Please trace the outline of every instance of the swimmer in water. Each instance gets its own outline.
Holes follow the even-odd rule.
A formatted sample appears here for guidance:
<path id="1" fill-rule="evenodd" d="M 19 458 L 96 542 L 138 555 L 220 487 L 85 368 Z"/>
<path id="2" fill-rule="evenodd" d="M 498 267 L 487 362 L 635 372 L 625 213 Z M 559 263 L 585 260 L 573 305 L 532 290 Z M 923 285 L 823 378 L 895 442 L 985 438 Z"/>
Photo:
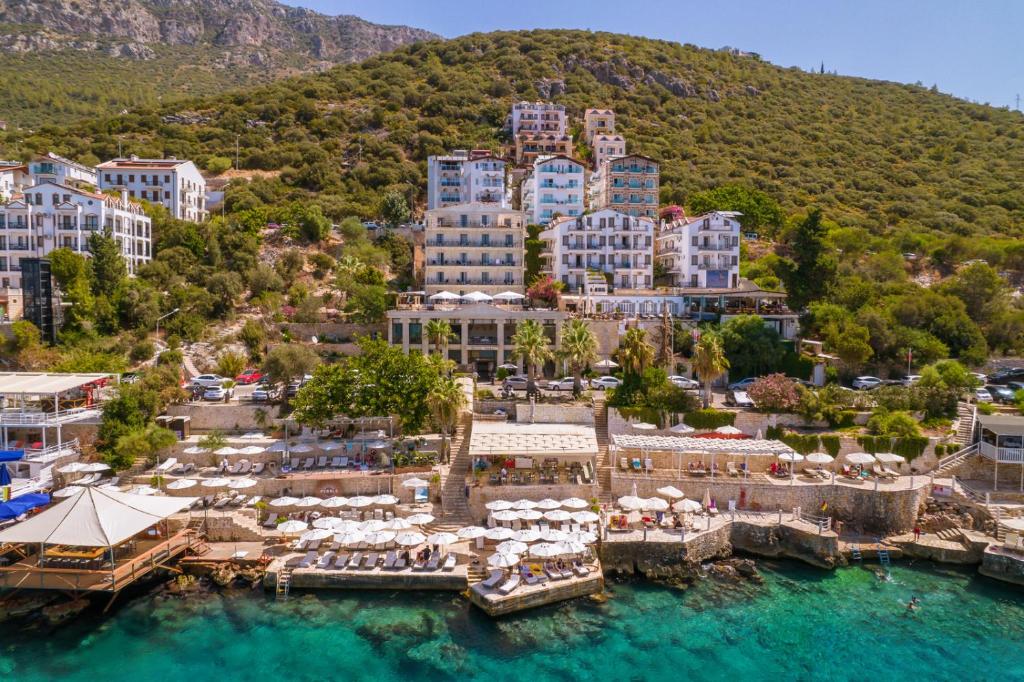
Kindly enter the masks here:
<path id="1" fill-rule="evenodd" d="M 919 601 L 917 597 L 914 595 L 908 604 L 906 608 L 910 611 L 914 611 L 918 607 Z"/>

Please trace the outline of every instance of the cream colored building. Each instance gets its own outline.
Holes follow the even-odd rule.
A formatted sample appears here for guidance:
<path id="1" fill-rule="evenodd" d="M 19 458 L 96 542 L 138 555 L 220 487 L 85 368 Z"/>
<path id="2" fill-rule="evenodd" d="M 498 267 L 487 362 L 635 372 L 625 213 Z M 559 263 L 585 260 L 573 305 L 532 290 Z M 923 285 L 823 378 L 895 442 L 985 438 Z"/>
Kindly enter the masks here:
<path id="1" fill-rule="evenodd" d="M 614 111 L 610 109 L 588 108 L 584 114 L 584 136 L 587 143 L 592 146 L 595 136 L 600 135 L 609 135 L 615 133 L 615 115 Z"/>
<path id="2" fill-rule="evenodd" d="M 607 208 L 633 216 L 645 216 L 656 219 L 658 215 L 660 183 L 660 167 L 658 162 L 648 157 L 636 153 L 608 159 L 591 179 L 589 190 L 592 210 Z"/>
<path id="3" fill-rule="evenodd" d="M 591 145 L 593 162 L 595 170 L 600 170 L 606 161 L 614 157 L 626 155 L 626 143 L 623 136 L 616 134 L 599 134 L 594 137 Z"/>
<path id="4" fill-rule="evenodd" d="M 476 291 L 492 295 L 509 290 L 520 293 L 524 292 L 524 247 L 526 216 L 524 212 L 481 203 L 470 203 L 430 210 L 425 213 L 425 270 L 424 284 L 428 295 L 444 291 L 462 295 Z"/>

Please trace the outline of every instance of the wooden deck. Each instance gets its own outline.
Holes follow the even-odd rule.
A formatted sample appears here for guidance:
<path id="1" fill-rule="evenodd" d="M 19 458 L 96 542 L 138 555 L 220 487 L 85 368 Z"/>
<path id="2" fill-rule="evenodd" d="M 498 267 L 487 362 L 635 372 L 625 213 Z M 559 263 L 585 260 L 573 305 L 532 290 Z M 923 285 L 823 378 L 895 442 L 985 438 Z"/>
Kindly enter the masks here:
<path id="1" fill-rule="evenodd" d="M 194 530 L 186 529 L 163 541 L 142 540 L 137 543 L 139 551 L 134 555 L 118 561 L 113 569 L 99 570 L 86 570 L 42 567 L 38 565 L 38 554 L 33 554 L 8 566 L 0 567 L 0 589 L 29 589 L 115 593 L 150 574 L 157 569 L 166 567 L 168 561 L 186 554 L 201 544 Z"/>

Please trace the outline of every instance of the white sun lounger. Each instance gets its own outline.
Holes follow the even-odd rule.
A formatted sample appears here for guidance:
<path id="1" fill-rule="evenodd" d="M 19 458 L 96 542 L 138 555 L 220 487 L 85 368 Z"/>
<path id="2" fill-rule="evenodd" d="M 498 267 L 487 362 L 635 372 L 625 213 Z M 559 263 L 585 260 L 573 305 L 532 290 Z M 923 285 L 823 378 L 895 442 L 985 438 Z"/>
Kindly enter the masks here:
<path id="1" fill-rule="evenodd" d="M 389 550 L 386 554 L 383 564 L 383 569 L 389 569 L 393 568 L 395 563 L 397 560 L 397 556 L 395 550 Z"/>
<path id="2" fill-rule="evenodd" d="M 334 569 L 343 569 L 346 565 L 350 557 L 349 553 L 344 552 L 337 554 L 334 564 Z"/>
<path id="3" fill-rule="evenodd" d="M 325 569 L 329 567 L 333 562 L 336 553 L 332 551 L 328 551 L 321 557 L 317 564 L 317 569 Z"/>
<path id="4" fill-rule="evenodd" d="M 513 575 L 505 582 L 501 586 L 497 588 L 500 593 L 506 595 L 512 592 L 519 584 L 521 579 L 519 575 Z"/>
<path id="5" fill-rule="evenodd" d="M 252 469 L 252 464 L 249 460 L 245 459 L 239 462 L 239 468 L 238 473 L 243 474 L 248 474 Z"/>
<path id="6" fill-rule="evenodd" d="M 335 468 L 340 468 L 342 465 L 341 461 L 343 457 L 336 456 L 331 459 L 330 467 Z"/>
<path id="7" fill-rule="evenodd" d="M 317 552 L 314 550 L 308 552 L 303 559 L 299 562 L 298 567 L 301 568 L 309 568 L 317 559 Z"/>
<path id="8" fill-rule="evenodd" d="M 266 466 L 264 462 L 258 462 L 254 464 L 251 474 L 258 475 L 262 473 Z"/>
<path id="9" fill-rule="evenodd" d="M 574 563 L 573 567 L 573 571 L 577 576 L 582 577 L 587 577 L 590 573 L 590 568 L 580 563 Z"/>
<path id="10" fill-rule="evenodd" d="M 353 554 L 348 563 L 347 566 L 349 569 L 353 569 L 358 568 L 362 562 L 364 554 L 358 551 Z"/>
<path id="11" fill-rule="evenodd" d="M 290 469 L 295 470 L 299 469 L 299 465 L 300 461 L 299 458 L 294 457 L 290 459 Z"/>
<path id="12" fill-rule="evenodd" d="M 313 468 L 314 466 L 314 458 L 310 457 L 306 458 L 303 464 L 303 468 L 308 470 Z"/>
<path id="13" fill-rule="evenodd" d="M 166 460 L 156 467 L 156 471 L 162 473 L 166 473 L 176 467 L 177 463 L 177 459 L 172 457 Z"/>
<path id="14" fill-rule="evenodd" d="M 488 578 L 481 582 L 481 585 L 486 588 L 495 588 L 504 577 L 504 573 L 501 569 L 492 570 Z"/>
<path id="15" fill-rule="evenodd" d="M 448 554 L 445 559 L 441 569 L 444 571 L 449 571 L 454 570 L 457 563 L 457 556 L 454 554 Z"/>

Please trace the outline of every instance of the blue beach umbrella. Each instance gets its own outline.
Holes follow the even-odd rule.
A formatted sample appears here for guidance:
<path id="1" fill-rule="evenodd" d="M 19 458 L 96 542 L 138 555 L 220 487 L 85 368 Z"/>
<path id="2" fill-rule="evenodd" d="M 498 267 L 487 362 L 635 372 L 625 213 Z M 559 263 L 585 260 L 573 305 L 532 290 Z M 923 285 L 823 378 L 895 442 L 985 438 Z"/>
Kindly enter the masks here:
<path id="1" fill-rule="evenodd" d="M 0 464 L 0 487 L 8 486 L 12 485 L 12 480 L 8 469 L 6 464 Z"/>

